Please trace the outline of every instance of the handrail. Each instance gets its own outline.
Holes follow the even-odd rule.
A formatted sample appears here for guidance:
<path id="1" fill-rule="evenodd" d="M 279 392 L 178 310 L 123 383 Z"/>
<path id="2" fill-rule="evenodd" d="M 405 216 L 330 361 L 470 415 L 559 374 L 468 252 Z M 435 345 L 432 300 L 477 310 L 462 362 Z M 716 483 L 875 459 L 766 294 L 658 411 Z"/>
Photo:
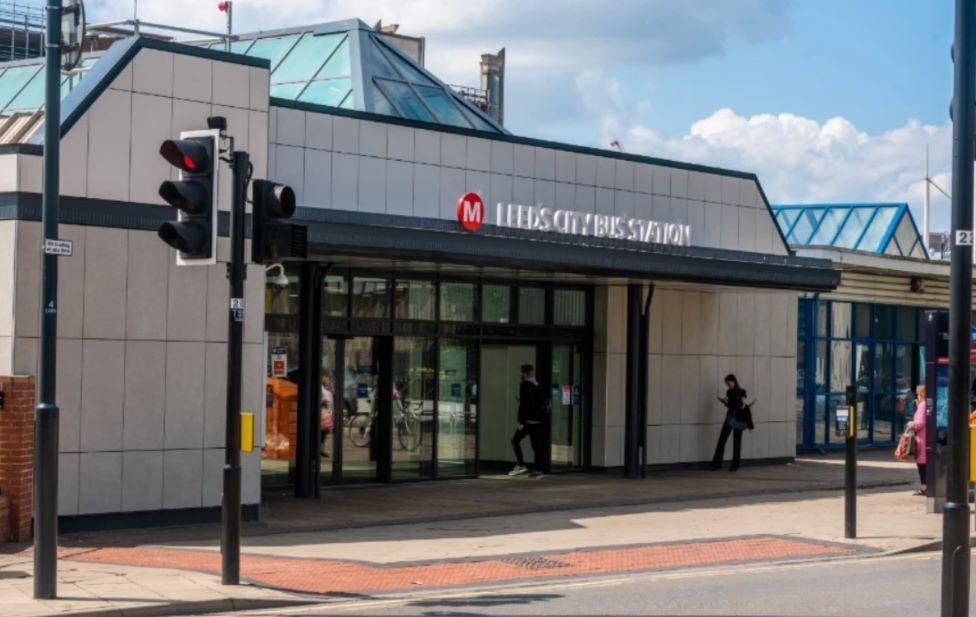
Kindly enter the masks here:
<path id="1" fill-rule="evenodd" d="M 235 41 L 239 40 L 239 36 L 225 33 L 220 33 L 155 23 L 136 19 L 122 20 L 92 24 L 87 27 L 88 31 L 106 30 L 120 26 L 129 26 L 133 28 L 133 34 L 137 35 L 142 27 L 146 27 L 150 28 L 217 38 L 227 41 Z"/>

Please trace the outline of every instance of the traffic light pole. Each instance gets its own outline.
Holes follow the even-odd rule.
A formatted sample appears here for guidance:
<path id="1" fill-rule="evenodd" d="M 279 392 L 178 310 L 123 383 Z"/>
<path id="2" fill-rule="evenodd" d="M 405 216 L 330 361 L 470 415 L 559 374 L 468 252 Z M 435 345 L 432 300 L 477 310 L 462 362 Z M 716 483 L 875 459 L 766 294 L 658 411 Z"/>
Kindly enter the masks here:
<path id="1" fill-rule="evenodd" d="M 976 54 L 973 49 L 976 32 L 976 0 L 956 0 L 954 50 L 954 95 L 952 105 L 953 133 L 952 187 L 951 212 L 952 246 L 950 274 L 948 421 L 948 452 L 947 487 L 943 518 L 942 598 L 941 617 L 964 617 L 969 614 L 970 564 L 968 502 L 968 457 L 969 453 L 968 412 L 969 393 L 973 218 L 974 114 L 976 99 Z"/>
<path id="2" fill-rule="evenodd" d="M 232 152 L 233 183 L 230 238 L 231 248 L 228 276 L 230 280 L 230 291 L 228 333 L 228 353 L 225 444 L 225 463 L 223 472 L 222 523 L 221 550 L 222 558 L 222 583 L 226 585 L 238 585 L 240 578 L 241 479 L 240 430 L 244 304 L 244 281 L 245 277 L 244 244 L 245 201 L 249 163 L 249 155 L 245 152 Z"/>
<path id="3" fill-rule="evenodd" d="M 33 481 L 34 533 L 33 594 L 36 599 L 53 599 L 57 593 L 57 521 L 59 410 L 56 404 L 56 359 L 58 267 L 56 254 L 48 253 L 45 241 L 42 248 L 42 296 L 40 322 L 40 356 L 38 380 L 38 401 L 35 410 L 34 461 Z M 44 241 L 58 239 L 59 197 L 60 93 L 62 0 L 48 0 L 47 8 L 45 75 L 45 117 L 43 163 L 42 233 Z"/>

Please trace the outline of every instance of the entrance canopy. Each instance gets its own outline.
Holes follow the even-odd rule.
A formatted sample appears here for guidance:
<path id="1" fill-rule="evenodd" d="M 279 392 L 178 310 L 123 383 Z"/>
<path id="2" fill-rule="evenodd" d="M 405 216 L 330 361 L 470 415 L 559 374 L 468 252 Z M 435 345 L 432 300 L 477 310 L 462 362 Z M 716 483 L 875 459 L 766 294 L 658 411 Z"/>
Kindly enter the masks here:
<path id="1" fill-rule="evenodd" d="M 582 242 L 576 237 L 572 243 L 557 241 L 549 234 L 486 225 L 479 234 L 465 233 L 450 223 L 425 220 L 423 227 L 414 226 L 412 218 L 302 207 L 296 216 L 309 222 L 309 251 L 324 261 L 340 256 L 370 259 L 382 255 L 386 260 L 434 262 L 459 267 L 466 266 L 500 268 L 546 274 L 564 273 L 586 279 L 605 277 L 665 280 L 765 288 L 782 288 L 806 291 L 829 291 L 839 284 L 839 275 L 828 260 L 691 246 L 655 245 L 605 238 L 590 238 Z"/>

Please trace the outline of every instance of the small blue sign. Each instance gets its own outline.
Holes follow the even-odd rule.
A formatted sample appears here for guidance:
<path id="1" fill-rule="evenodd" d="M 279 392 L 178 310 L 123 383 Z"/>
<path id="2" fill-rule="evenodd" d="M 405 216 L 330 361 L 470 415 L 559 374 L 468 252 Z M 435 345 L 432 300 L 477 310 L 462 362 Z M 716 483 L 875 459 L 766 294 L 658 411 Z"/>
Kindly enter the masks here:
<path id="1" fill-rule="evenodd" d="M 451 389 L 450 389 L 452 397 L 460 397 L 462 394 L 462 388 L 460 383 L 456 382 L 451 384 Z"/>
<path id="2" fill-rule="evenodd" d="M 369 392 L 368 384 L 364 383 L 357 383 L 356 390 L 358 398 L 368 398 Z"/>

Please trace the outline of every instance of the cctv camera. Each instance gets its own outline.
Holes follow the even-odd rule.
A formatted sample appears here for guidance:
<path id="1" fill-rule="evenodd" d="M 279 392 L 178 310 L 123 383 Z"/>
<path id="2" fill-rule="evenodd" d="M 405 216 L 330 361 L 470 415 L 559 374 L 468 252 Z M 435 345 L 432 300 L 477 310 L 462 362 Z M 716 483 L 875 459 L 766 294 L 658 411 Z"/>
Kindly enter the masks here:
<path id="1" fill-rule="evenodd" d="M 289 280 L 285 273 L 284 265 L 277 263 L 266 268 L 266 271 L 277 270 L 278 272 L 273 281 L 274 285 L 279 288 L 283 289 L 289 287 Z"/>

